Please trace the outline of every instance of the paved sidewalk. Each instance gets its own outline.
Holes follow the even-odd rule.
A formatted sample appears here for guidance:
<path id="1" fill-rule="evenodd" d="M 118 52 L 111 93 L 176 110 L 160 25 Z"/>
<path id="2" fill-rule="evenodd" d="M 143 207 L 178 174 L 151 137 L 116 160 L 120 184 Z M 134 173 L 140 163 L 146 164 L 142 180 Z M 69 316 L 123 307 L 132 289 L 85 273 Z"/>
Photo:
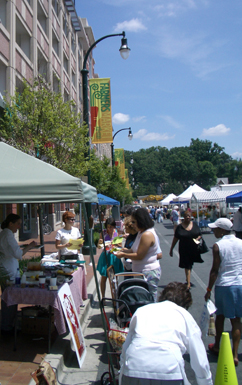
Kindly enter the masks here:
<path id="1" fill-rule="evenodd" d="M 28 385 L 31 380 L 31 376 L 30 373 L 37 369 L 40 363 L 47 352 L 47 339 L 40 336 L 37 337 L 20 333 L 17 338 L 17 350 L 13 352 L 14 338 L 9 336 L 0 336 L 0 381 L 1 385 Z M 85 256 L 86 262 L 86 269 L 87 273 L 86 278 L 88 298 L 84 303 L 85 307 L 81 308 L 81 321 L 83 323 L 90 305 L 90 300 L 96 290 L 93 275 L 93 270 L 92 266 L 89 266 L 90 258 L 89 256 Z M 60 345 L 65 344 L 65 339 L 68 339 L 68 333 L 60 337 L 56 332 L 52 334 L 52 342 L 51 353 L 55 348 L 55 353 L 58 354 L 63 347 Z M 55 237 L 56 231 L 54 231 L 49 235 L 44 236 L 45 250 L 45 254 L 49 254 L 56 251 L 55 246 Z M 40 255 L 40 249 L 36 251 L 30 250 L 24 257 L 24 259 L 29 259 Z M 97 254 L 95 258 L 96 265 L 100 254 L 100 250 L 97 250 Z M 29 243 L 33 240 L 29 240 L 22 243 Z M 39 243 L 38 239 L 34 240 Z"/>

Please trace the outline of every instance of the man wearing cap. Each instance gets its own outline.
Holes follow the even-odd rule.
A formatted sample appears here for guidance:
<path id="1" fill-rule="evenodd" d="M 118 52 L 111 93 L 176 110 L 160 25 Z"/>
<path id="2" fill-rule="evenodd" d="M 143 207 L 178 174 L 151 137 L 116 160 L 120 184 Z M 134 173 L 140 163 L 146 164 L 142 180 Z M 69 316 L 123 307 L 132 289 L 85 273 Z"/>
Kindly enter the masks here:
<path id="1" fill-rule="evenodd" d="M 234 215 L 233 220 L 233 230 L 235 231 L 236 237 L 242 239 L 242 206 L 241 204 L 238 210 Z"/>
<path id="2" fill-rule="evenodd" d="M 233 354 L 235 366 L 237 366 L 239 362 L 238 357 L 238 349 L 241 336 L 241 323 L 240 319 L 242 315 L 242 240 L 235 237 L 231 232 L 233 224 L 228 218 L 218 218 L 215 222 L 208 225 L 213 231 L 216 238 L 222 238 L 213 245 L 213 264 L 211 269 L 207 291 L 205 298 L 206 302 L 210 297 L 213 286 L 215 283 L 215 304 L 217 308 L 215 325 L 216 331 L 215 343 L 208 346 L 211 353 L 218 355 L 221 336 L 223 331 L 225 318 L 230 318 L 232 329 Z"/>

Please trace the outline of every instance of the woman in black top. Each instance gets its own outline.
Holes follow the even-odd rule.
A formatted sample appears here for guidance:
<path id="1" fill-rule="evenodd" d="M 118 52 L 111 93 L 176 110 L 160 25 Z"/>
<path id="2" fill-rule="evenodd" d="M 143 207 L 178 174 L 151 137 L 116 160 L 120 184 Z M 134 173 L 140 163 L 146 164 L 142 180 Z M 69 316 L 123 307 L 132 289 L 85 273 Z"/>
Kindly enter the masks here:
<path id="1" fill-rule="evenodd" d="M 179 267 L 185 269 L 185 273 L 187 284 L 187 288 L 190 289 L 191 284 L 190 280 L 191 272 L 192 267 L 194 262 L 202 263 L 203 261 L 198 250 L 197 244 L 195 243 L 193 239 L 197 239 L 197 240 L 201 238 L 201 232 L 196 222 L 193 222 L 191 218 L 191 214 L 188 210 L 184 214 L 184 221 L 177 226 L 175 233 L 170 250 L 170 256 L 173 257 L 173 249 L 179 240 L 179 254 L 180 258 L 179 263 Z"/>

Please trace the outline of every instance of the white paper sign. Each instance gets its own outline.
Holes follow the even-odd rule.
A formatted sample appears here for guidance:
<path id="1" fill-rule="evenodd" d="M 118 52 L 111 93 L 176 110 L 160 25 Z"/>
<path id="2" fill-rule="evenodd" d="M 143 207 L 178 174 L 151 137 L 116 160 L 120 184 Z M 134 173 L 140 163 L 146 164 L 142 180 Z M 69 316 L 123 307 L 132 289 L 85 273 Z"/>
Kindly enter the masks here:
<path id="1" fill-rule="evenodd" d="M 58 293 L 61 303 L 62 307 L 69 329 L 75 349 L 79 365 L 80 369 L 85 358 L 86 352 L 86 348 L 82 331 L 77 312 L 75 306 L 73 298 L 68 284 L 66 282 L 61 288 Z"/>

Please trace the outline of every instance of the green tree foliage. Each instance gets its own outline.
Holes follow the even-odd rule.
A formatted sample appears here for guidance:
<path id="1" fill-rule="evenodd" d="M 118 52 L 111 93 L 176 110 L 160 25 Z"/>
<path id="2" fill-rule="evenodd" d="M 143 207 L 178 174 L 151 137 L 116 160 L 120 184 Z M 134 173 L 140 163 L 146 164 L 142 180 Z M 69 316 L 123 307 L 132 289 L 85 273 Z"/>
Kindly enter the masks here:
<path id="1" fill-rule="evenodd" d="M 4 141 L 12 146 L 43 160 L 72 175 L 79 177 L 86 174 L 89 164 L 87 157 L 88 148 L 87 127 L 81 125 L 81 119 L 80 115 L 75 113 L 75 105 L 72 101 L 64 102 L 62 95 L 51 90 L 49 86 L 41 79 L 36 79 L 32 86 L 25 82 L 23 91 L 20 95 L 17 91 L 8 103 L 6 100 L 6 107 L 4 117 L 1 121 L 1 136 Z"/>
<path id="2" fill-rule="evenodd" d="M 90 170 L 91 180 L 91 184 L 96 187 L 98 192 L 117 200 L 122 204 L 123 200 L 127 204 L 132 202 L 133 198 L 132 197 L 132 192 L 127 188 L 125 183 L 120 176 L 119 171 L 117 167 L 110 167 L 110 159 L 106 158 L 105 156 L 103 160 L 98 159 L 92 151 L 91 155 Z"/>
<path id="3" fill-rule="evenodd" d="M 198 139 L 191 139 L 190 147 L 176 147 L 169 150 L 164 147 L 152 147 L 148 149 L 143 149 L 136 152 L 125 151 L 125 166 L 129 171 L 129 176 L 132 167 L 134 180 L 134 188 L 133 195 L 136 197 L 141 195 L 156 194 L 161 190 L 161 194 L 168 194 L 172 192 L 178 195 L 182 192 L 190 185 L 195 183 L 207 190 L 216 183 L 216 178 L 229 177 L 229 183 L 242 183 L 242 163 L 241 159 L 237 160 L 232 159 L 229 155 L 224 152 L 224 148 L 215 143 L 207 140 L 202 140 Z M 134 161 L 132 165 L 130 164 L 131 156 Z"/>

